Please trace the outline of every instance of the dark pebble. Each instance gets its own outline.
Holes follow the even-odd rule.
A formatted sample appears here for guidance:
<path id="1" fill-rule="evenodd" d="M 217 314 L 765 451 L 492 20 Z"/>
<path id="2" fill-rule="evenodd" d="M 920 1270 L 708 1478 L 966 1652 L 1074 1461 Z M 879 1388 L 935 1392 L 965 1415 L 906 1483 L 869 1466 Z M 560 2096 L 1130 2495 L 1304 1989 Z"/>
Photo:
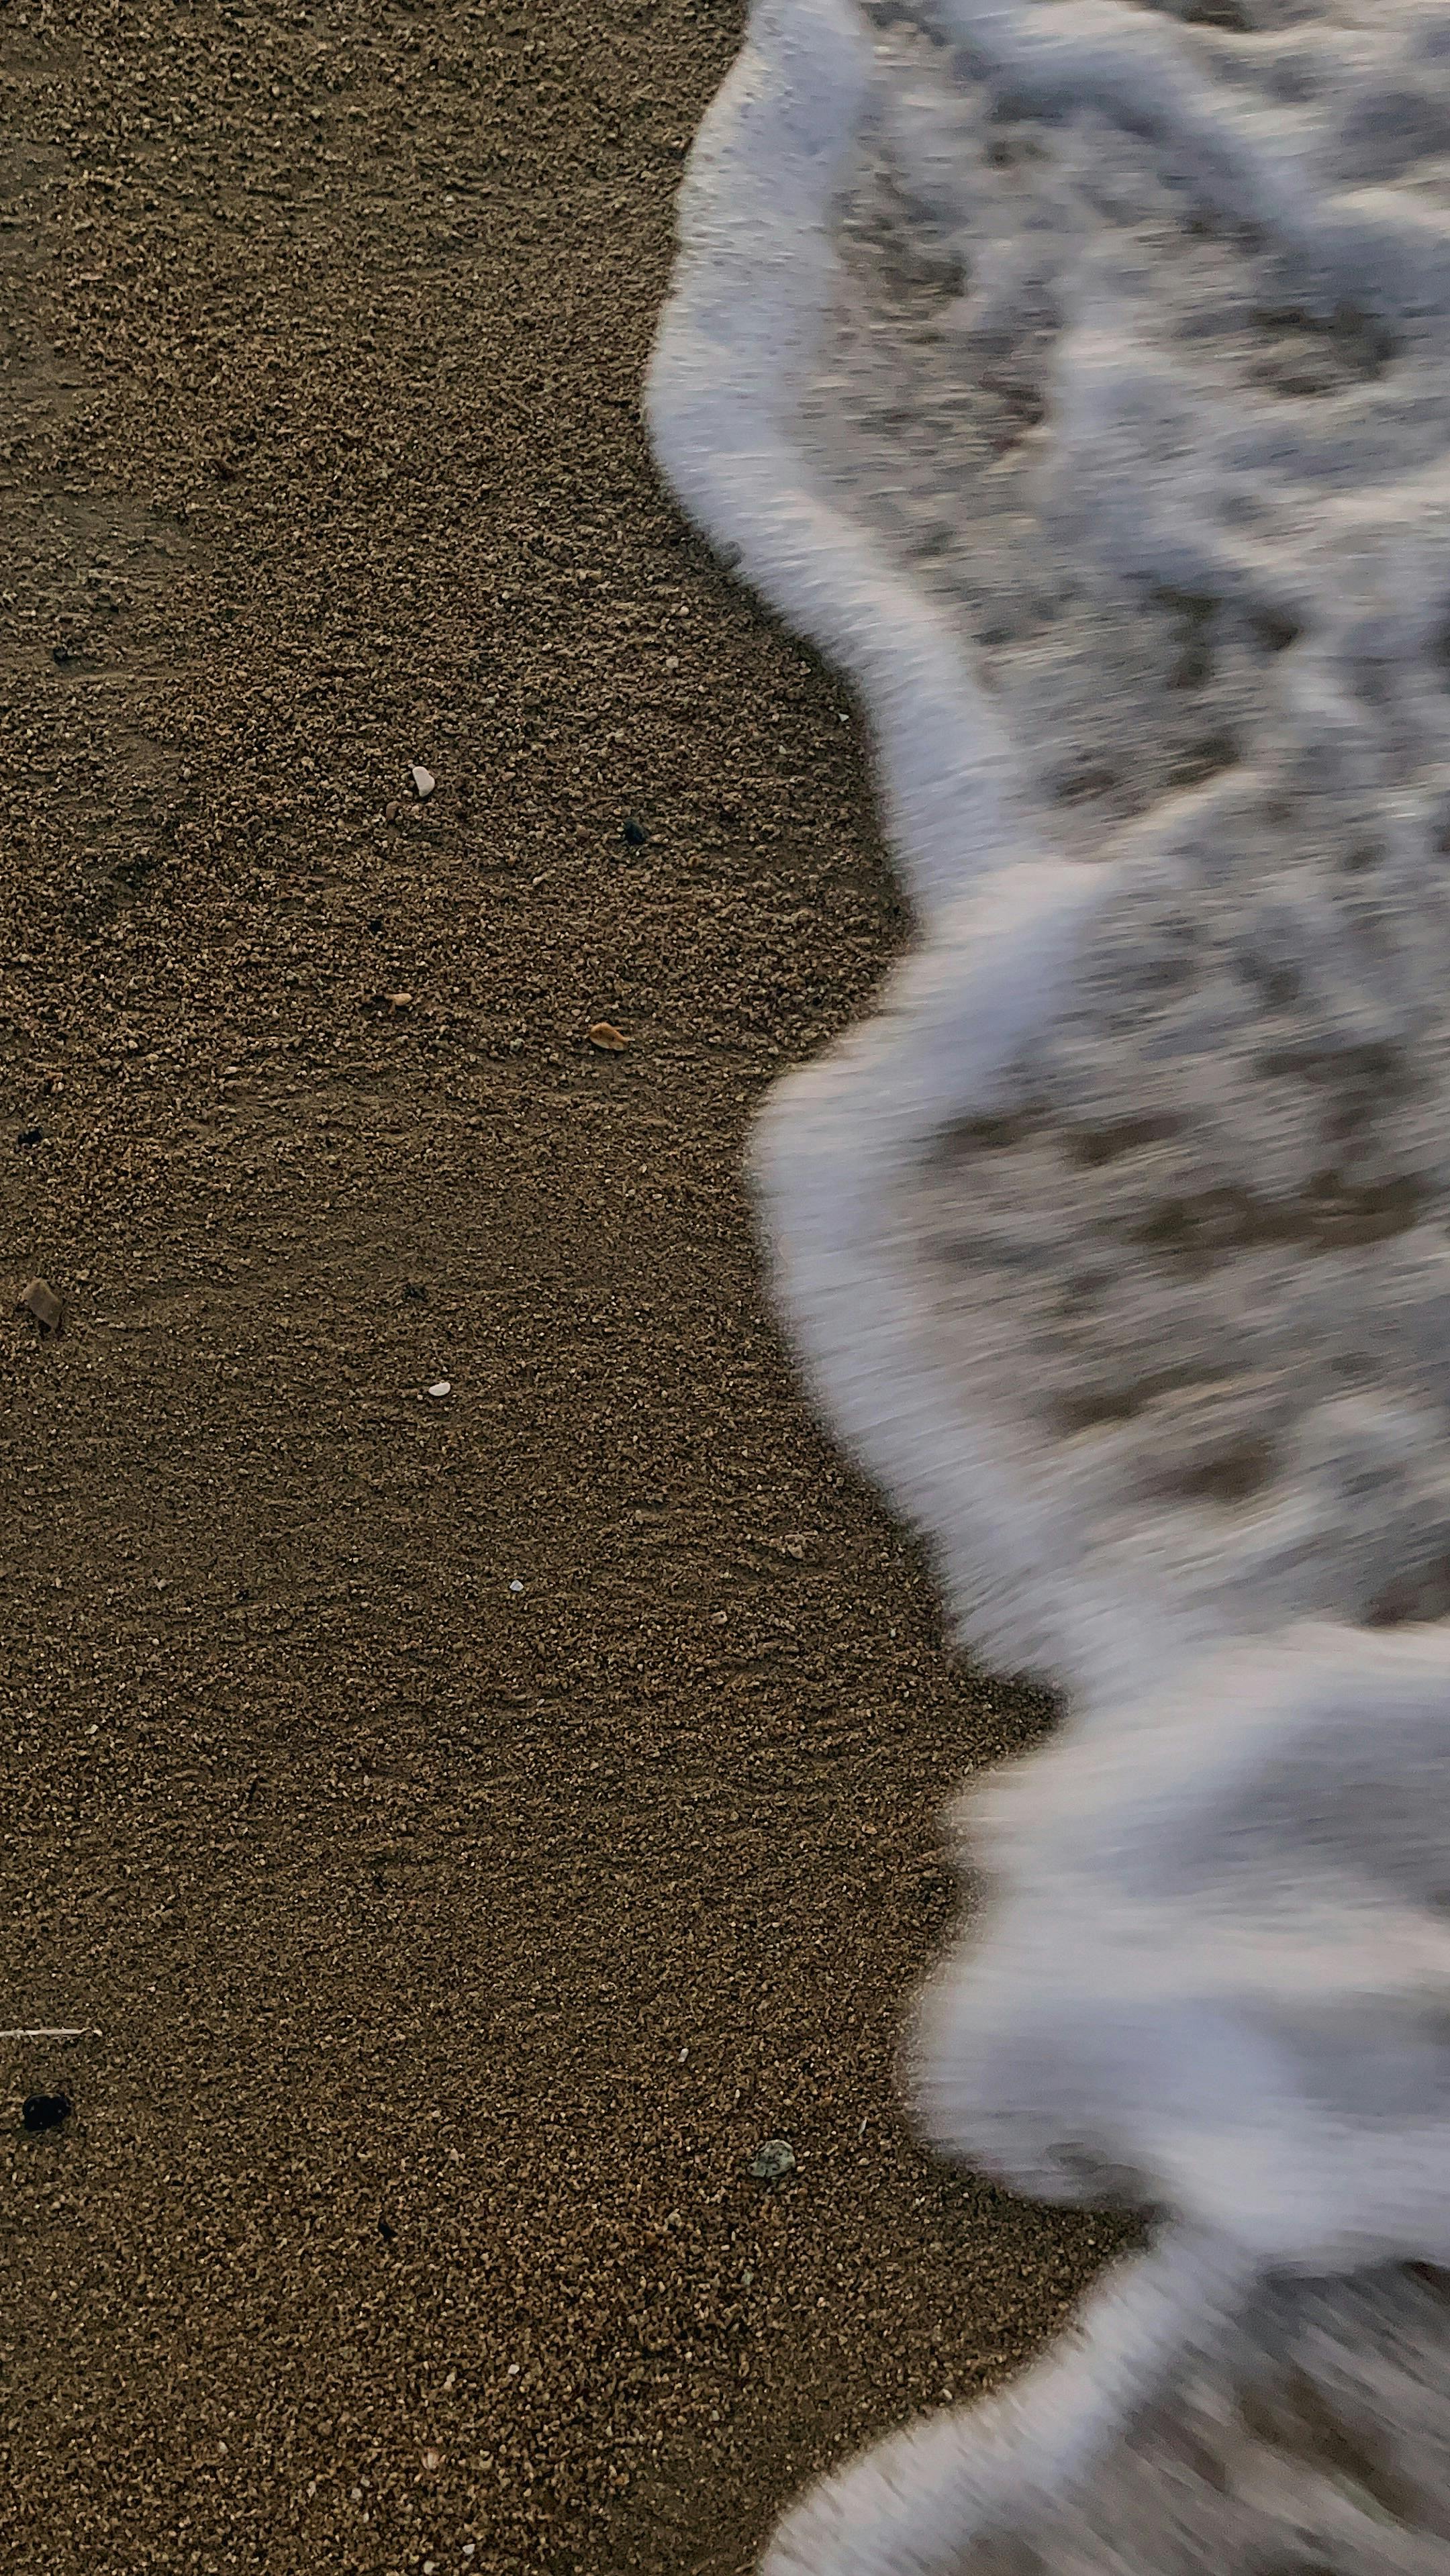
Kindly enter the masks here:
<path id="1" fill-rule="evenodd" d="M 648 837 L 644 829 L 632 815 L 625 820 L 622 830 L 622 838 L 631 848 L 638 848 L 645 845 Z"/>
<path id="2" fill-rule="evenodd" d="M 421 1284 L 410 1281 L 405 1283 L 404 1291 L 405 1299 L 411 1302 L 422 1302 L 426 1300 L 427 1294 L 426 1287 Z"/>
<path id="3" fill-rule="evenodd" d="M 43 1130 L 39 1125 L 20 1132 L 17 1140 L 19 1146 L 28 1148 L 39 1144 L 43 1139 Z"/>
<path id="4" fill-rule="evenodd" d="M 380 2236 L 385 2243 L 390 2244 L 395 2241 L 395 2230 L 385 2216 L 380 2216 L 378 2224 Z"/>
<path id="5" fill-rule="evenodd" d="M 70 2116 L 73 2107 L 69 2097 L 63 2094 L 37 2094 L 26 2097 L 22 2110 L 22 2124 L 27 2133 L 38 2134 L 60 2127 Z"/>

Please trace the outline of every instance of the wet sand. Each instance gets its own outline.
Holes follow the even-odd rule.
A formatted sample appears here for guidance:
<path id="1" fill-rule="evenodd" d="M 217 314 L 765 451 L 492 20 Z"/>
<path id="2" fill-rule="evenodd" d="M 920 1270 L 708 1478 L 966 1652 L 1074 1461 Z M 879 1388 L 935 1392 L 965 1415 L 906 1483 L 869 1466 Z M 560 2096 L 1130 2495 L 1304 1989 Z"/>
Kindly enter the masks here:
<path id="1" fill-rule="evenodd" d="M 1016 2204 L 922 2155 L 897 2105 L 893 2061 L 903 1998 L 952 1919 L 940 1814 L 961 1776 L 1033 1740 L 1043 1704 L 952 1668 L 925 1567 L 814 1427 L 768 1316 L 740 1165 L 763 1088 L 857 1015 L 902 938 L 846 693 L 725 578 L 654 481 L 638 413 L 684 147 L 739 38 L 733 6 L 41 7 L 0 20 L 7 309 L 0 317 L 0 527 L 4 548 L 0 1165 L 7 1281 L 46 1280 L 66 1309 L 58 1336 L 4 1299 L 1 2024 L 95 2026 L 99 2038 L 0 2042 L 5 2258 L 0 2513 L 11 2563 L 56 2575 L 455 2569 L 736 2576 L 792 2486 L 859 2438 L 1009 2371 L 1057 2320 L 1111 2231 Z M 748 2171 L 763 2140 L 785 2137 L 797 2164 L 774 2185 Z M 64 2094 L 68 2117 L 27 2130 L 26 2099 Z"/>

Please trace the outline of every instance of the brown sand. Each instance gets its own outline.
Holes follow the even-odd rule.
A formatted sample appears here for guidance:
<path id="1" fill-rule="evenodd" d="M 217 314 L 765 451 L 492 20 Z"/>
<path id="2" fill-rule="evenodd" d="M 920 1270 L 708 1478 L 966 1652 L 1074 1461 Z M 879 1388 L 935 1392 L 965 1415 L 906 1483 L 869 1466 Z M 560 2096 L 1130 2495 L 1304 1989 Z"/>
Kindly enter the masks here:
<path id="1" fill-rule="evenodd" d="M 852 2440 L 1009 2369 L 1057 2317 L 1110 2231 L 1018 2206 L 922 2157 L 896 2108 L 892 2061 L 903 1994 L 950 1919 L 938 1819 L 958 1777 L 1031 1738 L 1041 1704 L 951 1672 L 924 1568 L 813 1428 L 765 1313 L 740 1156 L 762 1088 L 861 1009 L 899 935 L 844 693 L 727 582 L 654 483 L 639 421 L 640 376 L 667 278 L 680 155 L 740 36 L 739 8 L 644 0 L 220 7 L 169 0 L 13 0 L 4 13 L 0 491 L 3 544 L 3 1737 L 6 1771 L 0 2023 L 95 2023 L 98 2040 L 0 2043 L 4 2256 L 0 2518 L 6 2566 L 41 2571 L 548 2569 L 732 2576 L 793 2484 Z M 786 2135 L 799 2169 L 774 2189 L 745 2170 L 760 2140 Z M 10 1302 L 38 1274 L 66 1303 L 58 1337 Z M 65 2091 L 70 2119 L 30 2135 L 24 2097 Z"/>

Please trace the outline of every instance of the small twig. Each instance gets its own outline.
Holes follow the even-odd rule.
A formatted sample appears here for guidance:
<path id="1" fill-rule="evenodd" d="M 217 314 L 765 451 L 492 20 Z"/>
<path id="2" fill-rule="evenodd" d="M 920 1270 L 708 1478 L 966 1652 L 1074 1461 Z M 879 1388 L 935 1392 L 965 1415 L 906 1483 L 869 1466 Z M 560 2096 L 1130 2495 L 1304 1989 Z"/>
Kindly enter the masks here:
<path id="1" fill-rule="evenodd" d="M 55 2028 L 21 2028 L 0 2031 L 0 2041 L 72 2040 L 88 2036 L 101 2037 L 102 2033 L 93 2027 L 81 2028 L 59 2027 Z"/>

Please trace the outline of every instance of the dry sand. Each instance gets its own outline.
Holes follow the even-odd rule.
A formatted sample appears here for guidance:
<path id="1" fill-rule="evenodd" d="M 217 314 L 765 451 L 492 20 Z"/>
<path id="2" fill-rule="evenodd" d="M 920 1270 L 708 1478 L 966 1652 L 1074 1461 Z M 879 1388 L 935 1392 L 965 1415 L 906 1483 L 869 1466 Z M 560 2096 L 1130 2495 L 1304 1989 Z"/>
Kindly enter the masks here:
<path id="1" fill-rule="evenodd" d="M 844 692 L 728 582 L 655 485 L 638 417 L 641 373 L 667 278 L 681 154 L 741 32 L 727 5 L 235 6 L 13 0 L 2 16 L 0 531 L 3 536 L 3 1547 L 5 1800 L 0 2023 L 94 2023 L 97 2040 L 0 2043 L 5 2286 L 0 2521 L 7 2565 L 42 2572 L 545 2570 L 733 2576 L 792 2485 L 866 2432 L 1003 2375 L 1054 2323 L 1112 2231 L 1017 2204 L 925 2160 L 896 2107 L 893 2059 L 902 1996 L 951 1917 L 939 1817 L 960 1776 L 1033 1738 L 1042 1703 L 951 1671 L 926 1571 L 813 1427 L 766 1314 L 740 1160 L 761 1090 L 858 1012 L 901 937 Z M 9 1302 L 36 1275 L 65 1302 L 59 1336 Z M 799 2163 L 773 2188 L 746 2163 L 779 2134 Z M 64 2091 L 70 2118 L 32 2134 L 22 2101 Z"/>

